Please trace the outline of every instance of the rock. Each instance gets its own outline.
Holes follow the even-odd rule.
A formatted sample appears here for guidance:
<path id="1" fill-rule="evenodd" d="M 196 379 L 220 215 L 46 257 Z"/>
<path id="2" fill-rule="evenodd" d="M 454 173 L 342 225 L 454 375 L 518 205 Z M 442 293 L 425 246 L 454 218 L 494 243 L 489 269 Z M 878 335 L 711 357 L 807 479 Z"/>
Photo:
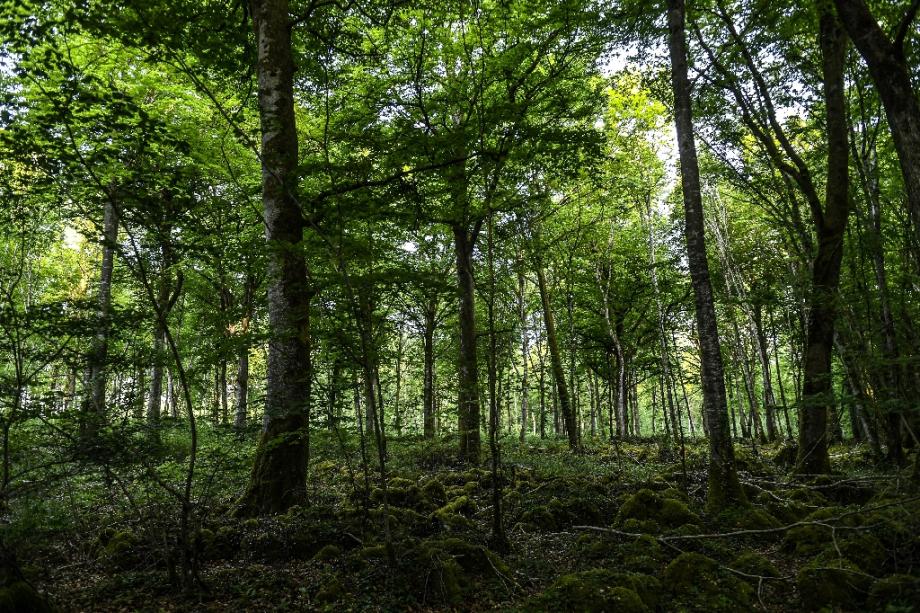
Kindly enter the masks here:
<path id="1" fill-rule="evenodd" d="M 850 609 L 857 608 L 865 599 L 874 579 L 859 570 L 858 566 L 845 559 L 839 559 L 831 566 L 826 566 L 823 561 L 817 560 L 807 565 L 798 573 L 796 582 L 803 605 L 810 610 L 815 610 L 828 605 L 844 606 Z"/>
<path id="2" fill-rule="evenodd" d="M 626 520 L 633 519 L 642 521 L 647 520 L 653 520 L 666 527 L 675 528 L 688 523 L 700 524 L 700 518 L 689 510 L 686 504 L 673 498 L 667 498 L 648 489 L 641 489 L 626 500 L 619 510 L 618 518 L 623 526 Z"/>
<path id="3" fill-rule="evenodd" d="M 523 608 L 526 611 L 568 611 L 589 613 L 611 611 L 616 611 L 626 613 L 651 611 L 657 606 L 660 583 L 656 578 L 646 575 L 631 573 L 619 573 L 606 569 L 594 569 L 565 575 L 556 580 L 546 591 L 528 601 Z"/>

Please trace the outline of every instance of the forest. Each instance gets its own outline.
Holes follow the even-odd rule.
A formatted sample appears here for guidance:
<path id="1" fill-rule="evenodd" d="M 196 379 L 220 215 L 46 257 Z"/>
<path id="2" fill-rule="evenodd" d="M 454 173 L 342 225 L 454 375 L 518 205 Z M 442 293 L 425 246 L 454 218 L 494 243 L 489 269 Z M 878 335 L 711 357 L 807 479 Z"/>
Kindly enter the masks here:
<path id="1" fill-rule="evenodd" d="M 920 607 L 920 0 L 0 0 L 0 612 L 103 611 L 879 611 L 905 613 Z"/>

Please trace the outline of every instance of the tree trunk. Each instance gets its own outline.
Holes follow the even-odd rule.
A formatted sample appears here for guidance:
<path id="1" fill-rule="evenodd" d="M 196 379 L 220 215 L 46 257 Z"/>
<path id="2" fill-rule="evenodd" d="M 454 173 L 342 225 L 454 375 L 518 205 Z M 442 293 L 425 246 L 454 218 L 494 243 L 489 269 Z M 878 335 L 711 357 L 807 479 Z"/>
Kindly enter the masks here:
<path id="1" fill-rule="evenodd" d="M 303 220 L 300 206 L 295 197 L 297 184 L 298 146 L 294 109 L 293 81 L 294 73 L 288 0 L 249 0 L 256 40 L 259 93 L 258 97 L 262 137 L 262 191 L 266 242 L 270 254 L 268 264 L 268 306 L 270 334 L 267 369 L 265 427 L 257 450 L 249 483 L 240 503 L 240 512 L 247 515 L 278 513 L 305 501 L 309 438 L 308 425 L 311 370 L 309 340 L 310 295 L 307 286 L 307 268 L 302 250 Z"/>
<path id="2" fill-rule="evenodd" d="M 458 405 L 458 425 L 460 440 L 460 456 L 462 460 L 475 464 L 479 463 L 481 450 L 480 427 L 480 414 L 475 309 L 475 283 L 473 273 L 473 252 L 476 236 L 461 225 L 455 223 L 452 228 L 454 234 L 459 296 L 459 313 L 460 335 Z"/>
<path id="3" fill-rule="evenodd" d="M 746 504 L 746 499 L 737 476 L 728 426 L 728 418 L 721 351 L 714 302 L 707 261 L 702 200 L 698 163 L 693 130 L 691 106 L 691 87 L 688 76 L 685 24 L 685 0 L 668 0 L 669 46 L 675 117 L 685 215 L 685 229 L 688 259 L 695 300 L 696 321 L 701 347 L 701 369 L 704 415 L 709 433 L 709 487 L 707 505 L 714 513 L 734 504 Z"/>
<path id="4" fill-rule="evenodd" d="M 111 328 L 111 297 L 115 250 L 117 245 L 118 225 L 118 215 L 114 203 L 110 200 L 105 204 L 102 236 L 103 248 L 97 302 L 97 314 L 96 333 L 88 359 L 82 410 L 82 430 L 91 437 L 106 420 L 105 394 L 106 390 L 106 365 L 108 358 L 108 345 Z"/>
<path id="5" fill-rule="evenodd" d="M 840 18 L 854 44 L 866 62 L 883 104 L 900 164 L 916 243 L 920 248 L 920 102 L 912 85 L 911 69 L 905 56 L 904 39 L 911 27 L 918 5 L 914 2 L 899 26 L 895 39 L 890 39 L 878 24 L 864 0 L 834 0 Z"/>
<path id="6" fill-rule="evenodd" d="M 846 48 L 846 36 L 831 10 L 824 8 L 820 18 L 820 43 L 822 54 L 824 93 L 827 110 L 828 172 L 823 216 L 815 220 L 818 232 L 818 250 L 812 269 L 812 283 L 805 352 L 802 403 L 800 409 L 797 472 L 805 474 L 825 474 L 831 470 L 827 448 L 829 407 L 834 403 L 831 370 L 837 297 L 842 259 L 843 241 L 849 210 L 848 185 L 848 140 L 844 83 L 844 68 Z"/>
<path id="7" fill-rule="evenodd" d="M 761 371 L 766 422 L 766 432 L 767 438 L 771 443 L 777 439 L 776 408 L 776 399 L 773 391 L 770 362 L 769 358 L 767 340 L 762 321 L 762 307 L 759 303 L 752 306 L 752 316 L 754 327 L 754 336 L 756 340 L 758 357 L 761 367 Z"/>
<path id="8" fill-rule="evenodd" d="M 436 314 L 434 308 L 426 308 L 425 314 L 424 335 L 423 416 L 424 438 L 429 439 L 435 438 L 434 379 L 434 335 Z"/>
<path id="9" fill-rule="evenodd" d="M 555 323 L 551 307 L 550 298 L 542 265 L 538 263 L 536 269 L 539 291 L 542 303 L 547 340 L 551 361 L 551 366 L 559 399 L 559 405 L 566 430 L 570 449 L 576 452 L 579 448 L 578 431 L 569 395 L 564 371 L 556 334 Z"/>
<path id="10" fill-rule="evenodd" d="M 243 347 L 240 351 L 238 359 L 237 373 L 234 388 L 235 414 L 234 427 L 238 429 L 244 429 L 247 423 L 248 405 L 249 371 L 249 347 Z"/>

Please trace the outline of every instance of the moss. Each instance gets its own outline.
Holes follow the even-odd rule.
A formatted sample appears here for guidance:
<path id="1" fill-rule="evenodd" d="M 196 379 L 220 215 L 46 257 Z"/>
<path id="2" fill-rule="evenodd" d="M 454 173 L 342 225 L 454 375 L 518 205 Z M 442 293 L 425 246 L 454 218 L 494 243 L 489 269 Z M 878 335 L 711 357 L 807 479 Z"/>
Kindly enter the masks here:
<path id="1" fill-rule="evenodd" d="M 36 590 L 30 586 L 27 582 L 20 580 L 0 588 L 0 611 L 9 612 L 49 613 L 52 609 Z"/>
<path id="2" fill-rule="evenodd" d="M 721 568 L 715 560 L 699 553 L 685 552 L 670 562 L 664 571 L 662 585 L 676 598 L 675 609 L 687 608 L 714 611 L 730 611 L 745 610 L 749 608 L 753 590 L 751 586 Z"/>
<path id="3" fill-rule="evenodd" d="M 557 529 L 556 518 L 547 506 L 540 505 L 521 514 L 520 522 L 543 531 L 554 531 Z"/>
<path id="4" fill-rule="evenodd" d="M 663 524 L 671 527 L 675 527 L 690 523 L 699 523 L 700 520 L 698 516 L 690 511 L 685 503 L 669 498 L 665 498 L 662 503 L 659 517 L 659 521 Z"/>
<path id="5" fill-rule="evenodd" d="M 746 552 L 735 558 L 729 565 L 730 568 L 752 575 L 756 575 L 764 577 L 779 577 L 780 573 L 773 563 L 763 555 L 755 552 Z"/>
<path id="6" fill-rule="evenodd" d="M 398 477 L 394 477 L 389 479 L 387 483 L 389 488 L 407 489 L 417 484 L 413 481 L 405 478 Z"/>
<path id="7" fill-rule="evenodd" d="M 804 607 L 813 610 L 828 605 L 839 605 L 857 609 L 859 604 L 864 601 L 874 579 L 865 574 L 853 563 L 842 558 L 832 566 L 826 566 L 820 561 L 814 561 L 803 568 L 797 575 L 796 582 Z"/>
<path id="8" fill-rule="evenodd" d="M 648 535 L 643 535 L 632 542 L 619 546 L 616 551 L 621 557 L 622 566 L 636 572 L 649 573 L 657 573 L 666 559 L 658 541 Z"/>
<path id="9" fill-rule="evenodd" d="M 657 521 L 651 519 L 645 520 L 641 520 L 633 518 L 630 518 L 623 521 L 622 526 L 623 530 L 631 533 L 652 534 L 660 534 L 661 528 Z"/>
<path id="10" fill-rule="evenodd" d="M 709 557 L 693 552 L 686 552 L 681 554 L 666 567 L 663 577 L 665 587 L 673 592 L 694 588 L 698 588 L 708 592 L 717 591 L 717 574 L 718 564 Z"/>
<path id="11" fill-rule="evenodd" d="M 443 483 L 436 479 L 429 479 L 421 488 L 421 492 L 424 498 L 431 503 L 438 506 L 441 506 L 447 502 L 446 490 Z"/>
<path id="12" fill-rule="evenodd" d="M 907 611 L 912 611 L 914 606 L 920 602 L 920 578 L 908 575 L 898 574 L 881 579 L 872 586 L 868 601 L 868 608 L 872 610 Z"/>
<path id="13" fill-rule="evenodd" d="M 385 558 L 387 554 L 385 545 L 373 545 L 371 546 L 367 546 L 359 550 L 356 555 L 362 559 Z"/>
<path id="14" fill-rule="evenodd" d="M 462 601 L 465 593 L 473 584 L 472 577 L 497 577 L 510 575 L 511 570 L 496 554 L 484 547 L 455 538 L 444 538 L 424 541 L 407 553 L 404 560 L 410 570 L 412 579 L 416 584 L 416 591 L 425 598 L 432 596 L 442 599 L 453 605 L 459 605 Z"/>
<path id="15" fill-rule="evenodd" d="M 338 601 L 345 593 L 344 588 L 338 579 L 333 578 L 318 591 L 314 598 L 315 602 L 322 604 L 329 604 Z"/>
<path id="16" fill-rule="evenodd" d="M 438 509 L 431 514 L 432 518 L 440 522 L 443 526 L 458 529 L 471 528 L 473 523 L 467 518 L 473 515 L 477 509 L 476 503 L 472 499 L 467 496 L 460 496 Z"/>
<path id="17" fill-rule="evenodd" d="M 700 523 L 699 517 L 688 509 L 687 505 L 681 501 L 673 498 L 667 498 L 647 488 L 643 488 L 627 499 L 620 508 L 618 515 L 618 519 L 624 527 L 627 520 L 632 519 L 643 521 L 652 520 L 666 527 L 674 528 L 689 523 Z"/>
<path id="18" fill-rule="evenodd" d="M 313 556 L 312 560 L 324 562 L 333 560 L 341 556 L 342 552 L 341 548 L 336 545 L 330 544 L 323 547 Z"/>
<path id="19" fill-rule="evenodd" d="M 259 520 L 255 518 L 250 518 L 243 521 L 242 526 L 244 529 L 251 530 L 255 530 L 259 528 L 260 524 Z"/>
<path id="20" fill-rule="evenodd" d="M 564 575 L 554 582 L 546 591 L 529 601 L 524 607 L 524 611 L 541 611 L 545 610 L 586 612 L 621 611 L 625 613 L 649 611 L 657 606 L 660 584 L 654 577 L 629 573 L 619 573 L 604 569 L 593 569 L 586 571 Z"/>
<path id="21" fill-rule="evenodd" d="M 755 530 L 777 528 L 783 525 L 779 520 L 763 509 L 751 507 L 752 508 L 742 508 L 735 511 L 732 518 L 731 525 L 744 530 Z"/>
<path id="22" fill-rule="evenodd" d="M 884 567 L 889 555 L 887 550 L 878 538 L 866 532 L 859 532 L 850 534 L 842 538 L 838 535 L 836 548 L 832 545 L 826 549 L 825 554 L 837 557 L 842 557 L 856 562 L 860 569 L 871 574 L 878 574 L 878 571 Z M 837 552 L 839 548 L 839 556 Z"/>

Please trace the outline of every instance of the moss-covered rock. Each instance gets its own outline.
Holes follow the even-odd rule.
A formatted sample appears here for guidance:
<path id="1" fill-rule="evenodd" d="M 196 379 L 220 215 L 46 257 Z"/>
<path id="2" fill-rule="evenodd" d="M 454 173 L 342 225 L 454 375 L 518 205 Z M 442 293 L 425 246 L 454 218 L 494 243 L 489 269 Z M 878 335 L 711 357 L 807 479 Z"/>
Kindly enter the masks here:
<path id="1" fill-rule="evenodd" d="M 830 566 L 820 560 L 813 561 L 799 571 L 796 580 L 802 603 L 809 610 L 815 610 L 827 605 L 838 605 L 850 608 L 858 608 L 859 604 L 865 601 L 873 579 L 860 570 L 857 565 L 845 559 L 839 559 Z"/>
<path id="2" fill-rule="evenodd" d="M 780 573 L 773 563 L 764 556 L 756 552 L 746 552 L 736 557 L 729 565 L 730 568 L 750 575 L 754 575 L 762 577 L 779 577 Z"/>
<path id="3" fill-rule="evenodd" d="M 690 511 L 685 503 L 679 500 L 664 497 L 660 494 L 644 488 L 627 498 L 619 510 L 618 519 L 623 525 L 627 520 L 632 519 L 643 521 L 652 520 L 665 527 L 674 528 L 689 523 L 700 523 L 700 519 L 697 515 Z"/>
<path id="4" fill-rule="evenodd" d="M 727 611 L 746 610 L 750 605 L 753 588 L 724 569 L 713 559 L 695 552 L 685 552 L 670 562 L 663 573 L 662 586 L 673 595 L 675 608 L 703 608 L 713 611 Z"/>
<path id="5" fill-rule="evenodd" d="M 342 550 L 339 546 L 332 544 L 328 544 L 321 548 L 312 558 L 314 561 L 327 562 L 340 557 L 342 554 Z"/>
<path id="6" fill-rule="evenodd" d="M 652 574 L 659 572 L 666 558 L 658 541 L 648 535 L 644 535 L 631 542 L 620 545 L 616 550 L 620 558 L 622 568 L 627 568 L 632 571 L 643 573 Z"/>
<path id="7" fill-rule="evenodd" d="M 334 578 L 320 588 L 314 598 L 314 601 L 319 604 L 330 604 L 340 600 L 345 594 L 344 587 L 338 579 Z"/>
<path id="8" fill-rule="evenodd" d="M 459 496 L 432 513 L 431 517 L 439 522 L 445 527 L 457 529 L 472 528 L 472 523 L 469 519 L 477 510 L 477 506 L 474 500 L 467 496 Z"/>
<path id="9" fill-rule="evenodd" d="M 868 601 L 868 608 L 872 610 L 903 611 L 913 611 L 920 601 L 920 578 L 908 575 L 898 574 L 878 580 L 871 588 Z"/>
<path id="10" fill-rule="evenodd" d="M 431 479 L 422 485 L 421 492 L 422 496 L 429 502 L 434 505 L 439 507 L 444 505 L 447 501 L 446 489 L 443 483 L 437 479 Z"/>
<path id="11" fill-rule="evenodd" d="M 764 509 L 754 507 L 737 509 L 733 515 L 730 524 L 740 529 L 747 530 L 757 530 L 777 528 L 783 525 L 779 520 Z"/>
<path id="12" fill-rule="evenodd" d="M 117 568 L 125 568 L 129 567 L 137 560 L 138 548 L 140 540 L 133 532 L 126 530 L 112 532 L 108 535 L 100 550 L 100 559 L 106 563 Z"/>
<path id="13" fill-rule="evenodd" d="M 460 604 L 466 591 L 472 586 L 475 578 L 487 578 L 506 577 L 511 574 L 511 570 L 495 553 L 484 547 L 455 538 L 424 540 L 406 554 L 403 560 L 417 591 L 425 601 L 440 599 L 454 605 Z"/>
<path id="14" fill-rule="evenodd" d="M 660 584 L 656 578 L 645 575 L 630 573 L 619 573 L 604 569 L 594 569 L 586 571 L 564 575 L 557 580 L 544 592 L 531 600 L 522 608 L 526 611 L 568 611 L 589 613 L 611 611 L 621 611 L 625 613 L 650 611 L 657 606 Z"/>

